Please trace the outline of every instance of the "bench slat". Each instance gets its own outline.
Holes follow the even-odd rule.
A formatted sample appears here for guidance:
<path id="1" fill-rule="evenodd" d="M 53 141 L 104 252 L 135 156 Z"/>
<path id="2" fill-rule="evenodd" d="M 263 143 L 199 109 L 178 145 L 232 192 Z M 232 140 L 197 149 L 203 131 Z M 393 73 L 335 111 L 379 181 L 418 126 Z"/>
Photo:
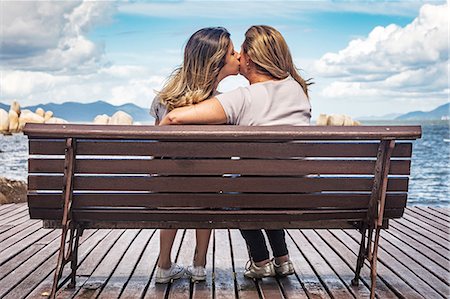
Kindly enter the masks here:
<path id="1" fill-rule="evenodd" d="M 172 222 L 156 222 L 152 221 L 128 222 L 124 221 L 120 222 L 114 221 L 100 221 L 98 222 L 86 222 L 82 224 L 87 228 L 98 229 L 133 229 L 138 228 L 142 229 L 161 228 L 180 228 L 184 229 L 197 228 L 229 228 L 228 223 L 224 223 L 216 222 L 212 223 L 204 222 L 180 222 L 176 223 Z M 324 229 L 355 229 L 359 222 L 355 222 L 343 220 L 321 220 L 319 221 L 292 221 L 284 223 L 280 222 L 265 222 L 264 224 L 265 228 L 270 229 L 290 228 L 315 229 L 323 228 Z M 230 224 L 233 225 L 239 225 L 234 228 L 248 229 L 260 229 L 259 222 L 254 223 L 241 222 Z M 61 228 L 61 220 L 43 220 L 43 227 L 52 229 L 57 228 Z M 389 219 L 384 219 L 382 228 L 388 228 L 389 224 Z"/>
<path id="2" fill-rule="evenodd" d="M 133 160 L 101 159 L 80 159 L 76 161 L 75 173 L 88 174 L 143 174 L 154 173 L 157 168 L 157 174 L 164 175 L 212 175 L 231 174 L 254 175 L 293 175 L 316 174 L 374 174 L 375 160 L 339 160 L 335 161 L 325 160 L 247 160 L 243 159 L 237 160 L 225 159 L 217 160 L 206 160 L 184 159 L 180 160 L 168 159 L 153 159 L 147 160 L 137 159 Z M 64 169 L 64 159 L 29 159 L 29 173 L 63 173 Z M 396 161 L 391 161 L 390 174 L 397 175 L 408 175 L 410 170 L 410 160 L 398 160 Z"/>
<path id="3" fill-rule="evenodd" d="M 264 227 L 264 222 L 279 222 L 278 227 L 283 224 L 287 224 L 291 221 L 309 221 L 328 220 L 333 219 L 337 220 L 358 221 L 365 219 L 367 213 L 367 209 L 355 210 L 309 210 L 305 211 L 297 210 L 252 210 L 248 209 L 244 210 L 189 210 L 189 213 L 185 210 L 167 210 L 111 209 L 97 209 L 93 210 L 81 209 L 73 209 L 73 221 L 136 221 L 170 222 L 182 224 L 189 223 L 207 222 L 211 224 L 215 222 L 227 224 L 224 228 L 238 228 L 240 223 L 252 223 L 259 228 Z M 30 215 L 32 218 L 54 220 L 61 218 L 62 210 L 33 209 Z M 403 209 L 387 209 L 385 212 L 385 218 L 397 218 L 401 217 L 403 213 Z M 155 227 L 156 228 L 167 225 L 163 223 Z M 257 226 L 255 222 L 259 222 Z"/>
<path id="4" fill-rule="evenodd" d="M 421 126 L 350 126 L 346 127 L 338 126 L 263 126 L 201 125 L 160 126 L 98 125 L 66 124 L 30 124 L 25 125 L 23 132 L 30 137 L 47 138 L 45 137 L 56 138 L 69 136 L 75 138 L 85 138 L 112 139 L 116 138 L 129 139 L 150 139 L 180 141 L 186 141 L 190 140 L 201 141 L 233 141 L 240 140 L 244 141 L 261 140 L 279 141 L 286 140 L 337 140 L 342 139 L 351 140 L 410 139 L 416 139 L 421 137 Z"/>
<path id="5" fill-rule="evenodd" d="M 362 143 L 360 142 L 336 142 L 332 143 L 328 142 L 308 143 L 293 142 L 287 143 L 271 143 L 251 142 L 247 143 L 233 142 L 183 142 L 181 147 L 180 143 L 172 142 L 153 142 L 142 140 L 100 141 L 85 140 L 77 140 L 77 155 L 110 155 L 129 156 L 202 157 L 227 158 L 231 156 L 242 157 L 265 158 L 308 157 L 376 157 L 379 142 Z M 65 144 L 64 140 L 48 140 L 30 139 L 29 144 L 29 151 L 31 155 L 64 155 Z M 404 143 L 397 143 L 393 152 L 392 157 L 411 157 L 412 149 L 412 142 L 406 142 Z"/>
<path id="6" fill-rule="evenodd" d="M 145 208 L 185 206 L 190 207 L 221 208 L 225 207 L 234 208 L 272 208 L 275 201 L 279 206 L 286 208 L 307 209 L 305 208 L 314 209 L 323 207 L 332 208 L 358 209 L 367 208 L 370 197 L 369 193 L 363 194 L 348 193 L 326 194 L 321 193 L 313 194 L 223 194 L 218 197 L 217 194 L 191 194 L 187 193 L 175 194 L 138 194 L 134 193 L 122 194 L 110 194 L 106 193 L 94 194 L 73 194 L 73 208 L 77 209 L 91 207 L 102 207 L 106 206 L 117 207 L 141 207 Z M 58 209 L 62 207 L 62 194 L 28 194 L 28 206 L 33 209 L 35 208 Z M 407 193 L 387 194 L 386 203 L 386 208 L 404 208 L 406 204 Z"/>
<path id="7" fill-rule="evenodd" d="M 322 178 L 288 177 L 240 177 L 236 178 L 210 177 L 154 177 L 146 176 L 142 177 L 134 176 L 123 177 L 105 176 L 76 176 L 74 179 L 74 190 L 99 190 L 122 191 L 143 191 L 166 192 L 260 192 L 281 193 L 304 192 L 337 191 L 370 191 L 373 184 L 373 178 L 365 178 L 343 177 L 339 178 L 329 177 Z M 53 176 L 55 175 L 38 176 L 30 175 L 28 178 L 28 191 L 41 190 L 61 190 L 63 185 L 63 176 Z M 390 178 L 388 182 L 387 191 L 393 191 L 406 192 L 408 189 L 408 177 L 402 177 L 400 178 Z"/>

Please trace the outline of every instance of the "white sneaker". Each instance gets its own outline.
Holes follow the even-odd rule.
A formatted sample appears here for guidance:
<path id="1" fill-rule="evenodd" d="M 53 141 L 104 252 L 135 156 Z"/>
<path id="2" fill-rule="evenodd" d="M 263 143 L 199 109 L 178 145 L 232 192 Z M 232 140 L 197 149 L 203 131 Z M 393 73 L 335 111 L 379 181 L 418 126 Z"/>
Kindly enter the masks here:
<path id="1" fill-rule="evenodd" d="M 170 268 L 168 269 L 164 269 L 158 266 L 157 267 L 155 281 L 157 283 L 167 283 L 171 281 L 172 280 L 178 279 L 182 277 L 185 271 L 183 267 L 175 263 L 172 263 Z"/>
<path id="2" fill-rule="evenodd" d="M 272 260 L 274 267 L 275 271 L 278 276 L 287 276 L 293 274 L 295 272 L 293 264 L 291 260 L 284 262 L 279 265 L 276 263 L 275 259 Z"/>
<path id="3" fill-rule="evenodd" d="M 256 279 L 260 279 L 266 277 L 271 277 L 276 275 L 273 263 L 270 261 L 268 262 L 264 265 L 258 267 L 252 260 L 249 260 L 246 265 L 246 270 L 243 275 L 247 278 Z"/>
<path id="4" fill-rule="evenodd" d="M 206 280 L 206 271 L 205 267 L 199 266 L 195 266 L 191 265 L 186 268 L 186 274 L 192 279 L 190 280 L 194 282 L 198 281 L 202 281 Z"/>

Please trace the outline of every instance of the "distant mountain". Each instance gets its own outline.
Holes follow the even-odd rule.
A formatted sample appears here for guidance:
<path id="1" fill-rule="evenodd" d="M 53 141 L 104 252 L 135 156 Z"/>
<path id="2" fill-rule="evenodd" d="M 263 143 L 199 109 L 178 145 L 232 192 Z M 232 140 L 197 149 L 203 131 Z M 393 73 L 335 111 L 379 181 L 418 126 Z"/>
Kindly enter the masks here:
<path id="1" fill-rule="evenodd" d="M 395 118 L 395 120 L 432 120 L 445 119 L 449 119 L 450 111 L 450 103 L 447 103 L 442 105 L 431 111 L 426 112 L 422 111 L 415 111 L 404 114 Z"/>
<path id="2" fill-rule="evenodd" d="M 53 111 L 55 116 L 71 122 L 92 122 L 95 117 L 100 114 L 106 114 L 110 116 L 116 112 L 121 110 L 131 115 L 136 122 L 152 122 L 153 118 L 149 114 L 149 110 L 130 103 L 119 106 L 112 105 L 103 101 L 98 101 L 91 103 L 87 103 L 67 102 L 60 104 L 51 103 L 25 107 L 21 107 L 21 109 L 27 109 L 34 111 L 40 107 L 46 111 L 48 110 Z M 9 105 L 7 105 L 0 103 L 0 108 L 9 111 Z"/>
<path id="3" fill-rule="evenodd" d="M 390 113 L 392 114 L 388 114 L 380 116 L 367 116 L 357 117 L 356 119 L 361 121 L 370 120 L 392 120 L 402 115 L 401 113 Z"/>

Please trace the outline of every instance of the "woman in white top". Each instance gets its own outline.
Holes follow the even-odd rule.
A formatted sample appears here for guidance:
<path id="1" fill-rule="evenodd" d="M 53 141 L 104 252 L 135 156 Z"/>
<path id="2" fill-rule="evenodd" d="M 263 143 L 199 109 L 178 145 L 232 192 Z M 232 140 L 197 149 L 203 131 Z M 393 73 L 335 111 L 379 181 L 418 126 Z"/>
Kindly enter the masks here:
<path id="1" fill-rule="evenodd" d="M 174 71 L 161 91 L 154 100 L 151 107 L 150 114 L 154 116 L 156 126 L 167 113 L 175 108 L 199 103 L 217 94 L 217 87 L 220 81 L 230 75 L 237 75 L 239 71 L 239 53 L 235 52 L 233 44 L 230 38 L 230 33 L 224 28 L 218 27 L 200 29 L 191 36 L 185 47 L 183 65 Z M 185 272 L 182 266 L 171 262 L 171 252 L 177 229 L 160 229 L 160 251 L 155 282 L 160 283 L 166 283 L 174 279 L 180 278 Z M 205 264 L 211 229 L 197 229 L 196 234 L 196 249 L 193 264 L 186 268 L 186 273 L 195 281 L 206 280 Z"/>
<path id="2" fill-rule="evenodd" d="M 230 92 L 221 94 L 198 104 L 172 110 L 161 122 L 161 125 L 174 124 L 221 124 L 252 125 L 309 125 L 311 114 L 311 108 L 308 96 L 308 83 L 300 76 L 293 63 L 289 49 L 282 35 L 274 28 L 267 26 L 252 26 L 247 31 L 241 48 L 240 61 L 240 73 L 249 80 L 250 86 L 242 87 Z M 249 278 L 259 278 L 278 275 L 284 276 L 294 273 L 293 265 L 289 258 L 284 230 L 265 230 L 275 258 L 270 260 L 265 240 L 261 230 L 240 230 L 250 251 L 251 262 L 243 275 Z"/>

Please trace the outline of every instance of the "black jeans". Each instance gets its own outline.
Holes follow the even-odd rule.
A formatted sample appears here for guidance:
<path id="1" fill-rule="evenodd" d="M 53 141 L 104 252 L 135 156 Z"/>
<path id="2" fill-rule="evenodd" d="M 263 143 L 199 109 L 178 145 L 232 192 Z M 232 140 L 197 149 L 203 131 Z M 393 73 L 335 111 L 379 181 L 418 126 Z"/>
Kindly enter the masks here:
<path id="1" fill-rule="evenodd" d="M 269 254 L 265 240 L 262 230 L 241 230 L 241 234 L 245 240 L 251 256 L 254 262 L 259 262 L 264 260 L 269 259 Z M 267 236 L 269 240 L 270 245 L 272 249 L 274 257 L 278 257 L 283 256 L 288 254 L 287 246 L 285 240 L 285 234 L 284 230 L 265 230 Z"/>

